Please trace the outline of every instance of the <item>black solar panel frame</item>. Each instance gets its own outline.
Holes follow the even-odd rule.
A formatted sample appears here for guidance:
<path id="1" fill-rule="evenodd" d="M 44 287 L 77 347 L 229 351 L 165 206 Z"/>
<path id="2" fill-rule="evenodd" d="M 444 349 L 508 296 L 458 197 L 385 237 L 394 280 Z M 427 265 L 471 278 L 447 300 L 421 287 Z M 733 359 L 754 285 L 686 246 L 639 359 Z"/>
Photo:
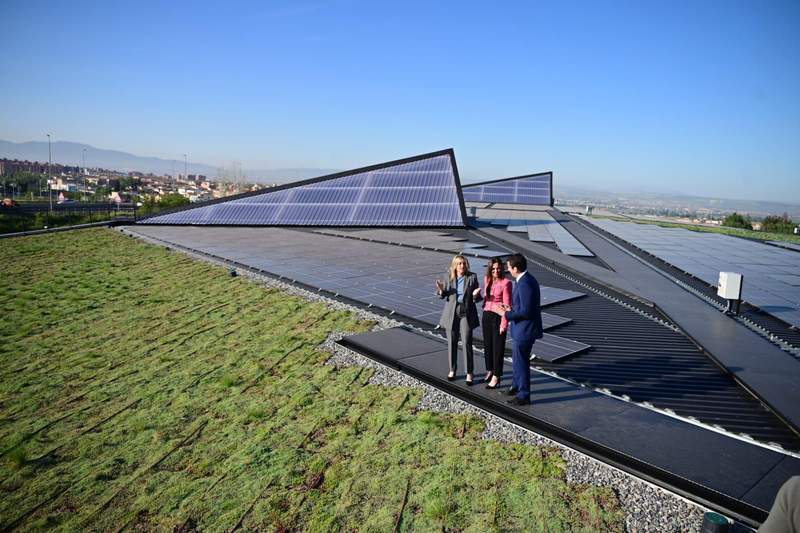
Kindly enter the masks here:
<path id="1" fill-rule="evenodd" d="M 550 178 L 550 182 L 549 186 L 550 190 L 550 204 L 551 208 L 554 204 L 553 187 L 553 171 L 543 172 L 513 177 L 491 180 L 475 183 L 471 183 L 467 185 L 462 185 L 462 188 L 467 188 L 488 185 L 527 178 L 543 176 L 549 174 Z M 514 205 L 514 202 L 502 202 Z M 527 204 L 518 204 L 521 205 L 529 205 Z M 463 202 L 463 196 L 462 199 L 462 206 Z"/>
<path id="2" fill-rule="evenodd" d="M 402 159 L 350 170 L 282 185 L 263 190 L 253 191 L 230 196 L 168 209 L 145 215 L 139 216 L 137 222 L 157 217 L 228 202 L 292 189 L 306 185 L 316 184 L 335 179 L 373 171 L 441 156 L 449 156 L 454 178 L 463 227 L 468 226 L 466 209 L 463 196 L 461 183 L 454 151 L 451 147 L 447 149 Z M 228 226 L 225 224 L 213 224 L 209 226 Z M 320 227 L 330 226 L 330 224 L 319 224 Z M 356 228 L 362 226 L 349 226 Z M 551 181 L 551 193 L 552 191 L 552 179 Z"/>

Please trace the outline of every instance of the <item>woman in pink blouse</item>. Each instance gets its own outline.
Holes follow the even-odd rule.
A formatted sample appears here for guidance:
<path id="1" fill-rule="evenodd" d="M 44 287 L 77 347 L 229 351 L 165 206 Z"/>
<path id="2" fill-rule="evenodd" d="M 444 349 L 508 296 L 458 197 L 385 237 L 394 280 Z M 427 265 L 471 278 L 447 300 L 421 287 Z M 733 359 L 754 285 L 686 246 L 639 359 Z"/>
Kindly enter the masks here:
<path id="1" fill-rule="evenodd" d="M 485 381 L 492 380 L 485 388 L 492 389 L 497 387 L 503 372 L 506 336 L 508 325 L 507 321 L 502 311 L 495 311 L 501 304 L 510 309 L 512 302 L 512 282 L 506 278 L 502 260 L 498 258 L 493 258 L 488 262 L 484 285 L 485 289 L 482 321 L 485 357 L 487 373 Z"/>

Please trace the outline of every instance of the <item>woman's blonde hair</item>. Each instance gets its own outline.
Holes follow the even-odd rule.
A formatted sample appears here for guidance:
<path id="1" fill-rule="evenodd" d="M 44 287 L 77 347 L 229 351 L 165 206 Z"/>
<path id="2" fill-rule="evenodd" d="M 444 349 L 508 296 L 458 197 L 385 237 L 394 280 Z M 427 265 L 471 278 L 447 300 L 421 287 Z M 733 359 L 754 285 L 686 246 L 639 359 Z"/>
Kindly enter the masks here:
<path id="1" fill-rule="evenodd" d="M 459 254 L 454 257 L 452 261 L 450 269 L 449 268 L 450 274 L 450 281 L 456 280 L 457 276 L 456 272 L 458 259 L 464 260 L 466 268 L 465 273 L 465 277 L 470 271 L 470 266 L 468 261 L 466 257 Z"/>

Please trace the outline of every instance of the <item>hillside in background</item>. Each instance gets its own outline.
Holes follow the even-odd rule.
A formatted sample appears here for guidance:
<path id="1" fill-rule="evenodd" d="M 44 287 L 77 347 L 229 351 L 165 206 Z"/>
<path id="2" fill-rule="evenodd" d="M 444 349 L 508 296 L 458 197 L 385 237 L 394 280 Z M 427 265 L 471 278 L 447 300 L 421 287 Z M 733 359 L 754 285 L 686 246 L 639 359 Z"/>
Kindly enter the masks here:
<path id="1" fill-rule="evenodd" d="M 788 213 L 792 219 L 800 219 L 800 206 L 789 203 L 702 197 L 682 194 L 670 194 L 650 192 L 615 192 L 565 186 L 559 183 L 554 178 L 554 195 L 558 201 L 585 202 L 589 204 L 596 202 L 601 202 L 605 204 L 615 204 L 621 206 L 636 204 L 658 206 L 667 209 L 678 210 L 686 208 L 693 210 L 711 210 L 715 212 L 766 213 L 781 214 Z"/>
<path id="2" fill-rule="evenodd" d="M 173 169 L 173 160 L 141 156 L 119 151 L 101 149 L 85 144 L 63 141 L 56 141 L 51 144 L 52 162 L 72 166 L 82 166 L 83 150 L 86 149 L 86 165 L 91 168 L 101 168 L 126 172 L 136 171 L 160 175 L 171 173 Z M 315 169 L 301 168 L 279 169 L 248 169 L 244 167 L 244 172 L 250 179 L 262 182 L 274 182 L 282 183 L 316 177 L 338 172 L 338 169 Z M 39 141 L 16 143 L 0 140 L 0 158 L 5 158 L 44 162 L 48 162 L 48 143 Z M 216 175 L 218 167 L 189 161 L 187 167 L 188 174 L 201 174 L 213 179 Z M 184 169 L 183 159 L 175 160 L 174 169 L 176 173 L 183 173 Z"/>

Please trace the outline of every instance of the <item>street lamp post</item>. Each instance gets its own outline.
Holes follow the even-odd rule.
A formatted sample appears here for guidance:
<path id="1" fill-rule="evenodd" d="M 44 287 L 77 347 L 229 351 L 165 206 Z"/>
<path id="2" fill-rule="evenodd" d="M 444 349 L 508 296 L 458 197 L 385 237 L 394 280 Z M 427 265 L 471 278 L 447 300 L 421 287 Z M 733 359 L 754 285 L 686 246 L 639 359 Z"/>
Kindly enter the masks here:
<path id="1" fill-rule="evenodd" d="M 85 161 L 85 155 L 86 149 L 83 149 L 83 169 L 85 185 L 84 196 L 84 201 L 86 201 L 88 193 L 88 180 L 86 172 Z"/>
<path id="2" fill-rule="evenodd" d="M 173 160 L 172 163 L 172 176 L 173 182 L 175 179 L 175 173 L 174 168 L 175 160 Z"/>
<path id="3" fill-rule="evenodd" d="M 49 156 L 48 171 L 49 198 L 50 209 L 52 212 L 52 184 L 51 167 L 52 163 L 51 150 L 51 143 L 50 145 L 51 138 L 50 134 L 47 134 L 48 140 L 48 152 Z"/>
<path id="4" fill-rule="evenodd" d="M 240 162 L 237 164 L 239 165 L 239 169 L 240 177 L 242 181 L 242 191 L 244 188 L 245 182 L 244 175 L 242 169 L 242 163 Z"/>
<path id="5" fill-rule="evenodd" d="M 187 167 L 187 158 L 186 154 L 183 154 L 183 156 L 185 160 L 185 165 L 184 180 L 188 180 Z"/>

